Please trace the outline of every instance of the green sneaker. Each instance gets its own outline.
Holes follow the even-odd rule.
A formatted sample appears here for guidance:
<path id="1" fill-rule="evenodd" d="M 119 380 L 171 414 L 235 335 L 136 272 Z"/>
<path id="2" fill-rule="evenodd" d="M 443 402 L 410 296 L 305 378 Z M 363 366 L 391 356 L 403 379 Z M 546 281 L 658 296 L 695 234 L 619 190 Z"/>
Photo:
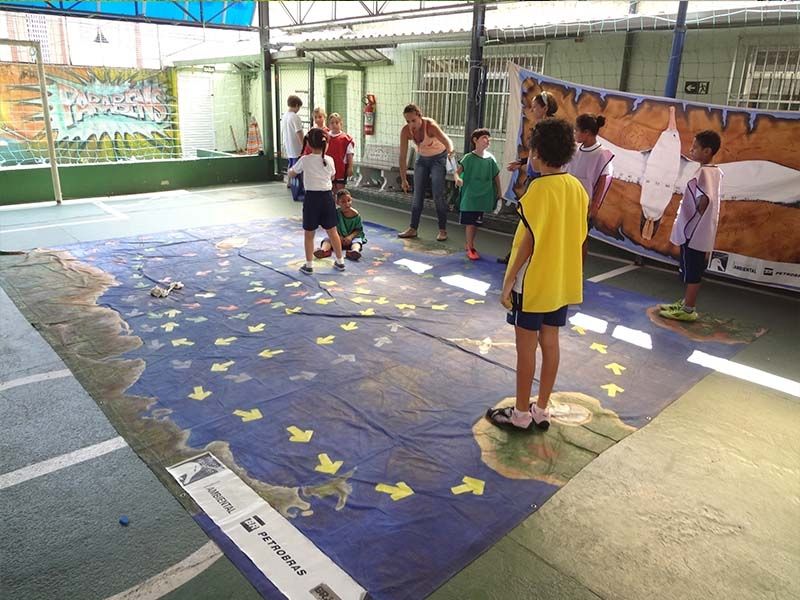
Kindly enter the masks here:
<path id="1" fill-rule="evenodd" d="M 685 301 L 681 299 L 677 301 L 670 304 L 660 304 L 658 309 L 665 311 L 670 311 L 678 309 L 682 309 Z"/>
<path id="2" fill-rule="evenodd" d="M 686 311 L 681 308 L 670 310 L 662 310 L 658 313 L 661 317 L 678 321 L 693 322 L 698 319 L 698 314 L 696 310 L 689 312 Z"/>

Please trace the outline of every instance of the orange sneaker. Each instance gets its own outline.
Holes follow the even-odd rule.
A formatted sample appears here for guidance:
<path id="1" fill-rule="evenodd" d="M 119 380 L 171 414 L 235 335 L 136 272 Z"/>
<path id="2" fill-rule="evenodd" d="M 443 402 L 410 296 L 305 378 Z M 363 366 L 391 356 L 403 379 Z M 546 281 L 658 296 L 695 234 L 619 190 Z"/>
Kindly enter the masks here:
<path id="1" fill-rule="evenodd" d="M 476 261 L 480 259 L 480 257 L 476 250 L 473 248 L 467 248 L 466 250 L 466 254 L 469 259 L 473 261 Z"/>

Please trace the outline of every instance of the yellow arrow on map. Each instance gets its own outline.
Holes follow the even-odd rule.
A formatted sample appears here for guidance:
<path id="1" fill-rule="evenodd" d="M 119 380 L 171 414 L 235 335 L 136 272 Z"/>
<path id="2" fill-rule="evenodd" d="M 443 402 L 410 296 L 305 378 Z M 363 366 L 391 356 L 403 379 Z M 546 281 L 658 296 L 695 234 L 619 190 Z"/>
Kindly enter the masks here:
<path id="1" fill-rule="evenodd" d="M 296 281 L 295 282 L 289 283 L 284 285 L 284 287 L 298 287 L 303 284 L 300 283 L 302 282 Z"/>
<path id="2" fill-rule="evenodd" d="M 212 395 L 212 391 L 205 391 L 202 386 L 194 386 L 192 394 L 187 396 L 192 399 L 201 401 Z"/>
<path id="3" fill-rule="evenodd" d="M 350 321 L 352 322 L 345 323 L 340 325 L 340 328 L 346 331 L 352 331 L 358 329 L 358 326 L 356 322 Z"/>
<path id="4" fill-rule="evenodd" d="M 445 309 L 449 306 L 446 304 L 441 304 L 437 305 L 435 304 L 430 306 L 432 310 L 442 311 L 447 310 Z"/>
<path id="5" fill-rule="evenodd" d="M 485 301 L 470 298 L 463 301 L 466 303 L 472 305 L 481 304 L 485 303 Z"/>
<path id="6" fill-rule="evenodd" d="M 227 338 L 217 338 L 215 341 L 215 345 L 220 346 L 227 346 L 232 344 L 237 338 L 235 337 L 229 337 Z"/>
<path id="7" fill-rule="evenodd" d="M 284 352 L 285 351 L 281 349 L 275 350 L 266 349 L 261 352 L 257 355 L 263 358 L 271 358 Z"/>
<path id="8" fill-rule="evenodd" d="M 414 493 L 413 489 L 404 482 L 400 481 L 394 486 L 387 484 L 379 484 L 375 486 L 376 491 L 389 494 L 393 501 L 397 501 L 406 498 Z"/>
<path id="9" fill-rule="evenodd" d="M 616 375 L 621 375 L 622 372 L 626 370 L 626 367 L 614 362 L 609 364 L 605 365 L 605 369 L 608 369 L 612 371 Z"/>
<path id="10" fill-rule="evenodd" d="M 303 308 L 299 306 L 298 307 L 292 308 L 286 308 L 284 312 L 288 315 L 296 314 L 300 312 Z"/>
<path id="11" fill-rule="evenodd" d="M 321 337 L 317 337 L 315 342 L 319 345 L 328 345 L 333 344 L 335 337 L 334 335 L 327 335 L 329 336 Z"/>
<path id="12" fill-rule="evenodd" d="M 335 299 L 331 298 L 320 298 L 315 302 L 318 304 L 322 305 L 326 305 L 330 303 L 335 302 Z"/>
<path id="13" fill-rule="evenodd" d="M 382 297 L 382 296 L 373 301 L 376 304 L 383 305 L 389 303 L 389 300 L 385 297 Z"/>
<path id="14" fill-rule="evenodd" d="M 250 333 L 254 333 L 263 332 L 265 328 L 265 324 L 264 323 L 260 323 L 252 326 L 248 326 L 248 330 Z"/>
<path id="15" fill-rule="evenodd" d="M 355 289 L 355 293 L 360 294 L 371 294 L 371 290 L 362 287 L 358 287 L 356 288 Z"/>
<path id="16" fill-rule="evenodd" d="M 624 388 L 622 388 L 613 383 L 611 383 L 600 386 L 602 389 L 606 390 L 609 397 L 615 397 L 619 393 L 624 392 Z"/>
<path id="17" fill-rule="evenodd" d="M 373 316 L 376 314 L 375 313 L 374 309 L 370 308 L 358 312 L 360 315 L 365 316 Z"/>
<path id="18" fill-rule="evenodd" d="M 222 363 L 213 363 L 211 369 L 212 372 L 225 372 L 236 362 L 232 360 Z"/>
<path id="19" fill-rule="evenodd" d="M 359 304 L 366 303 L 372 303 L 372 299 L 366 298 L 359 296 L 355 296 L 357 297 L 352 298 L 351 301 Z"/>
<path id="20" fill-rule="evenodd" d="M 395 307 L 400 310 L 415 310 L 416 306 L 413 304 L 406 304 L 400 303 L 402 304 L 396 304 Z"/>
<path id="21" fill-rule="evenodd" d="M 169 322 L 161 325 L 160 328 L 164 328 L 166 332 L 172 332 L 175 328 L 179 327 L 179 323 Z"/>
<path id="22" fill-rule="evenodd" d="M 482 495 L 485 487 L 485 482 L 481 480 L 466 476 L 462 478 L 463 484 L 461 485 L 452 487 L 451 492 L 456 495 L 470 492 L 475 495 Z"/>
<path id="23" fill-rule="evenodd" d="M 183 346 L 191 346 L 195 343 L 191 341 L 186 338 L 180 338 L 178 339 L 172 340 L 171 342 L 174 347 Z"/>
<path id="24" fill-rule="evenodd" d="M 591 344 L 590 349 L 595 350 L 600 353 L 603 354 L 607 354 L 607 346 L 596 342 Z"/>
<path id="25" fill-rule="evenodd" d="M 248 411 L 240 410 L 235 410 L 232 414 L 241 418 L 243 422 L 247 422 L 261 419 L 263 416 L 259 409 L 255 408 Z"/>
<path id="26" fill-rule="evenodd" d="M 291 426 L 286 428 L 291 435 L 289 439 L 290 442 L 307 443 L 310 441 L 313 435 L 313 430 L 302 430 L 295 426 Z"/>
<path id="27" fill-rule="evenodd" d="M 315 467 L 315 470 L 324 473 L 330 474 L 332 475 L 336 473 L 343 464 L 343 461 L 332 461 L 327 454 L 323 453 L 318 455 L 318 459 L 320 464 Z"/>
<path id="28" fill-rule="evenodd" d="M 321 281 L 320 280 L 319 285 L 329 286 L 333 286 L 337 284 L 337 281 Z"/>
<path id="29" fill-rule="evenodd" d="M 584 335 L 586 334 L 586 330 L 578 325 L 574 325 L 571 329 L 576 332 L 580 335 Z"/>
<path id="30" fill-rule="evenodd" d="M 265 288 L 261 286 L 255 286 L 252 288 L 247 290 L 248 293 L 258 292 L 262 292 L 265 291 L 266 288 Z"/>
<path id="31" fill-rule="evenodd" d="M 212 292 L 208 292 L 204 293 L 196 293 L 195 296 L 198 297 L 208 299 L 208 298 L 212 298 L 216 296 L 216 294 Z"/>
<path id="32" fill-rule="evenodd" d="M 164 316 L 166 316 L 170 318 L 175 318 L 178 314 L 182 314 L 182 311 L 175 309 L 171 309 L 164 312 Z"/>

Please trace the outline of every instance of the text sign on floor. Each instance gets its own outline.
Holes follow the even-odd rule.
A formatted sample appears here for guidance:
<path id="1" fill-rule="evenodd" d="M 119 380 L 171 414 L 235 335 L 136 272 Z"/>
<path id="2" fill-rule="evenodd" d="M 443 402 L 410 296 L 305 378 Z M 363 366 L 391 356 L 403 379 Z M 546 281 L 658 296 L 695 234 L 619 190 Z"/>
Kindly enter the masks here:
<path id="1" fill-rule="evenodd" d="M 290 599 L 319 599 L 321 589 L 330 595 L 323 597 L 344 600 L 362 600 L 367 594 L 361 587 L 235 474 L 210 453 L 206 452 L 166 469 L 199 506 L 273 584 Z"/>

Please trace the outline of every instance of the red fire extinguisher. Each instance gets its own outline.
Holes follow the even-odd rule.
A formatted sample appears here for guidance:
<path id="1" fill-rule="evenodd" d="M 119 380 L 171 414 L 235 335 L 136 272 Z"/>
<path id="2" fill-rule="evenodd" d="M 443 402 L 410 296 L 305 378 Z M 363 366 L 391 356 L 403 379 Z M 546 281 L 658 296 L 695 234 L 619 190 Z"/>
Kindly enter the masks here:
<path id="1" fill-rule="evenodd" d="M 375 131 L 375 120 L 376 100 L 374 95 L 369 94 L 365 96 L 364 104 L 365 102 L 364 115 L 364 135 L 374 135 Z"/>

